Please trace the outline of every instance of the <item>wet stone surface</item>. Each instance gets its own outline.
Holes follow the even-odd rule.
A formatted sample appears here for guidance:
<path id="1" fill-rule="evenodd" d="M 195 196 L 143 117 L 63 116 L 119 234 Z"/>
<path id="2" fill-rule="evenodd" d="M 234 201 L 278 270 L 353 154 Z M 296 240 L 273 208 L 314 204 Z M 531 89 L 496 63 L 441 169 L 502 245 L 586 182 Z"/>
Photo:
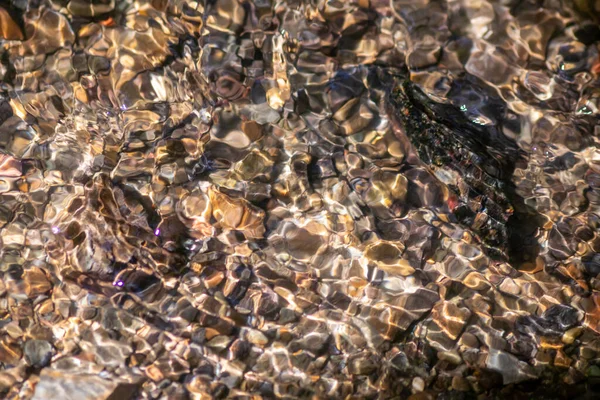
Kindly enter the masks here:
<path id="1" fill-rule="evenodd" d="M 598 1 L 478 1 L 350 0 L 346 1 L 14 0 L 0 2 L 0 399 L 193 399 L 220 398 L 587 399 L 600 392 L 600 18 Z"/>

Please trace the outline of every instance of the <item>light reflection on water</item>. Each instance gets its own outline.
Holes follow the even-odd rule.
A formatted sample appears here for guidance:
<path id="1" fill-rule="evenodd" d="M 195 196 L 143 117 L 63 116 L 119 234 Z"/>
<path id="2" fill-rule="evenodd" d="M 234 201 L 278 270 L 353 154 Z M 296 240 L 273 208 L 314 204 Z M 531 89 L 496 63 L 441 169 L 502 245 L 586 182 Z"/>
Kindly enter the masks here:
<path id="1" fill-rule="evenodd" d="M 543 396 L 574 397 L 594 390 L 600 334 L 599 252 L 600 157 L 598 4 L 591 1 L 561 2 L 364 0 L 336 1 L 132 1 L 42 0 L 4 2 L 0 12 L 0 304 L 0 392 L 4 396 L 42 399 L 61 390 L 99 391 L 137 398 L 220 398 L 229 396 L 367 398 L 432 398 L 445 391 L 526 396 L 533 389 Z M 501 387 L 530 380 L 535 384 Z"/>

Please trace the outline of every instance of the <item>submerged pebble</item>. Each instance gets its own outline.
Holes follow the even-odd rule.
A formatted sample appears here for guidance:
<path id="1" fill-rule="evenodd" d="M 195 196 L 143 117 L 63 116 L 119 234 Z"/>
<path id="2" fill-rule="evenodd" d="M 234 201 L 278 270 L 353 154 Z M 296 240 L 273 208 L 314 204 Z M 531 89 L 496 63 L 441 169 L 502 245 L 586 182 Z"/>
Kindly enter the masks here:
<path id="1" fill-rule="evenodd" d="M 36 368 L 40 368 L 45 366 L 49 364 L 51 359 L 54 352 L 53 346 L 48 342 L 44 340 L 30 340 L 25 343 L 23 350 L 25 361 L 31 366 Z"/>

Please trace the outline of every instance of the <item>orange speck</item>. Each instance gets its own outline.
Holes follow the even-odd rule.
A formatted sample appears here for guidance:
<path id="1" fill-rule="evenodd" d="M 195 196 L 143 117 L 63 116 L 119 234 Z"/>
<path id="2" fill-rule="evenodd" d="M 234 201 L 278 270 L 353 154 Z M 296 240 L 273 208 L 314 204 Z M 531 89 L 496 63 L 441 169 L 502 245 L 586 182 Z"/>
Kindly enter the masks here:
<path id="1" fill-rule="evenodd" d="M 99 22 L 103 26 L 111 26 L 115 25 L 115 22 L 113 18 L 111 17 L 110 17 L 107 19 Z"/>
<path id="2" fill-rule="evenodd" d="M 592 65 L 591 70 L 592 74 L 596 75 L 600 75 L 600 56 L 599 56 L 596 62 Z"/>
<path id="3" fill-rule="evenodd" d="M 456 196 L 452 194 L 451 194 L 448 199 L 447 203 L 451 211 L 453 211 L 456 207 L 458 204 L 458 200 Z"/>

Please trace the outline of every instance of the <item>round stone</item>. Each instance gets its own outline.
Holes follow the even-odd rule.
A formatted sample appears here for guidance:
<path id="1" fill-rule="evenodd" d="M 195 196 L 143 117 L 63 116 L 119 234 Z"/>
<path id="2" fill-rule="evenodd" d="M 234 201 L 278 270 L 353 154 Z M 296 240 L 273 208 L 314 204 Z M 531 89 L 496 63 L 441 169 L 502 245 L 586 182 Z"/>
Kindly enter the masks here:
<path id="1" fill-rule="evenodd" d="M 54 352 L 54 348 L 48 341 L 42 340 L 30 340 L 26 342 L 24 347 L 25 359 L 28 365 L 38 368 L 41 368 L 49 364 Z"/>

